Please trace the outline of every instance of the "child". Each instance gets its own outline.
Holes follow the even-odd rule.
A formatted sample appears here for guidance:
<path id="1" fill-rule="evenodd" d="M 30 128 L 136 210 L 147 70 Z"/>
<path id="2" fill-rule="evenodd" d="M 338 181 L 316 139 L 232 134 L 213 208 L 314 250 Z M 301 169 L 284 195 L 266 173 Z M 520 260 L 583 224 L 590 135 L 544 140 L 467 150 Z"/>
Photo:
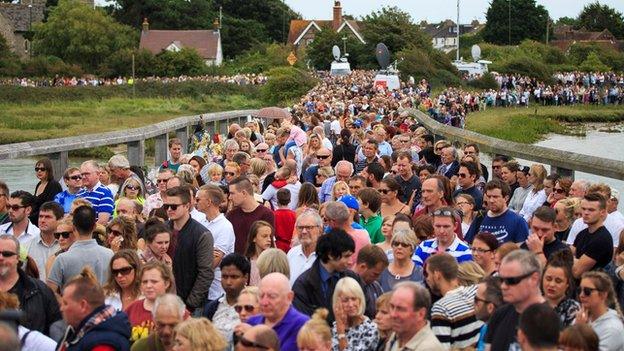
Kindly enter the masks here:
<path id="1" fill-rule="evenodd" d="M 293 235 L 296 218 L 296 213 L 288 208 L 291 198 L 291 194 L 289 190 L 285 188 L 280 188 L 277 192 L 277 208 L 274 212 L 276 247 L 287 253 L 291 247 L 291 240 Z"/>
<path id="2" fill-rule="evenodd" d="M 372 243 L 375 244 L 384 242 L 385 238 L 381 232 L 382 218 L 378 213 L 381 205 L 381 196 L 379 192 L 372 188 L 364 188 L 358 193 L 360 205 L 359 212 L 362 216 L 360 223 L 368 232 Z"/>

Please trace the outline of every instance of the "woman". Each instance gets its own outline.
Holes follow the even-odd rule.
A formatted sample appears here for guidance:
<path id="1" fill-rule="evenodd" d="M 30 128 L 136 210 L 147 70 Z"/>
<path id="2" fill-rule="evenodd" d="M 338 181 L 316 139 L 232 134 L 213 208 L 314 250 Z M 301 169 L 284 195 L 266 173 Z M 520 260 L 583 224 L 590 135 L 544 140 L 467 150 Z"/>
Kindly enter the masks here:
<path id="1" fill-rule="evenodd" d="M 354 279 L 350 277 L 344 277 L 337 282 L 335 288 L 332 298 L 332 302 L 335 319 L 332 329 L 332 351 L 339 351 L 345 350 L 354 351 L 368 351 L 376 348 L 379 340 L 379 335 L 376 324 L 363 314 L 366 306 L 365 296 L 359 283 Z"/>
<path id="2" fill-rule="evenodd" d="M 106 228 L 107 237 L 106 238 L 106 244 L 114 253 L 122 249 L 126 249 L 137 250 L 137 241 L 136 226 L 134 222 L 124 216 L 119 216 L 112 219 L 108 224 Z"/>
<path id="3" fill-rule="evenodd" d="M 332 347 L 332 333 L 330 328 L 326 321 L 328 314 L 327 308 L 320 308 L 315 311 L 310 320 L 305 323 L 299 331 L 297 337 L 297 346 L 299 350 L 306 351 L 331 351 Z"/>
<path id="4" fill-rule="evenodd" d="M 224 182 L 227 186 L 231 181 L 240 176 L 240 166 L 235 162 L 227 162 L 225 165 L 223 175 L 224 173 Z"/>
<path id="5" fill-rule="evenodd" d="M 569 196 L 569 192 L 573 181 L 568 178 L 561 178 L 555 182 L 555 184 L 550 193 L 551 194 L 547 194 L 547 201 L 543 204 L 546 206 L 554 207 L 557 202 L 566 198 Z"/>
<path id="6" fill-rule="evenodd" d="M 42 204 L 49 201 L 53 201 L 55 196 L 62 191 L 62 187 L 54 178 L 54 173 L 52 164 L 49 158 L 45 157 L 36 162 L 35 169 L 37 179 L 39 180 L 35 188 L 35 197 L 31 213 L 29 216 L 31 223 L 36 224 L 38 223 L 39 209 Z"/>
<path id="7" fill-rule="evenodd" d="M 544 180 L 544 189 L 547 196 L 548 198 L 552 192 L 555 185 L 555 184 L 560 177 L 559 175 L 555 173 L 550 173 Z"/>
<path id="8" fill-rule="evenodd" d="M 182 322 L 175 327 L 175 340 L 172 350 L 175 351 L 220 351 L 225 350 L 228 345 L 226 341 L 221 334 L 208 319 L 201 317 L 203 318 L 191 318 Z"/>
<path id="9" fill-rule="evenodd" d="M 281 273 L 290 279 L 290 269 L 288 259 L 286 254 L 283 250 L 276 248 L 267 248 L 259 255 L 257 260 L 256 265 L 260 279 L 264 278 L 267 275 L 274 272 L 278 272 Z"/>
<path id="10" fill-rule="evenodd" d="M 394 215 L 390 215 L 383 218 L 381 230 L 382 234 L 384 237 L 384 241 L 376 244 L 378 246 L 386 253 L 389 262 L 393 262 L 392 240 L 392 227 L 395 217 Z"/>
<path id="11" fill-rule="evenodd" d="M 505 183 L 509 185 L 510 189 L 510 194 L 512 194 L 512 199 L 515 192 L 520 186 L 517 180 L 517 174 L 520 170 L 520 167 L 518 163 L 514 161 L 510 161 L 503 164 L 500 171 L 501 178 Z M 521 208 L 523 201 L 517 200 L 517 209 L 512 205 L 510 197 L 508 205 L 517 213 Z M 521 194 L 517 195 L 520 196 Z"/>
<path id="12" fill-rule="evenodd" d="M 571 268 L 573 261 L 572 255 L 567 251 L 559 251 L 552 255 L 548 261 L 543 271 L 542 284 L 542 290 L 545 298 L 548 303 L 560 317 L 563 328 L 573 323 L 577 313 L 580 309 L 580 304 L 572 298 L 575 285 Z"/>
<path id="13" fill-rule="evenodd" d="M 392 158 L 388 155 L 380 155 L 378 161 L 380 164 L 384 169 L 384 178 L 389 174 L 391 170 L 393 165 Z"/>
<path id="14" fill-rule="evenodd" d="M 166 293 L 174 293 L 173 288 L 173 274 L 168 266 L 158 260 L 144 265 L 139 272 L 140 289 L 143 298 L 136 301 L 129 305 L 125 311 L 132 327 L 131 340 L 134 341 L 146 336 L 153 330 L 154 326 L 152 312 L 156 298 Z"/>
<path id="15" fill-rule="evenodd" d="M 117 193 L 119 189 L 119 185 L 113 182 L 112 181 L 112 174 L 109 167 L 107 165 L 103 165 L 98 167 L 98 175 L 100 183 L 104 186 L 111 190 L 112 195 L 115 196 Z"/>
<path id="16" fill-rule="evenodd" d="M 312 183 L 306 182 L 301 185 L 299 193 L 296 212 L 297 216 L 307 209 L 311 208 L 317 210 L 319 209 L 320 205 L 318 194 L 315 186 Z"/>
<path id="17" fill-rule="evenodd" d="M 539 164 L 535 164 L 530 167 L 528 179 L 529 182 L 534 188 L 528 193 L 521 210 L 520 209 L 519 215 L 523 217 L 527 223 L 530 221 L 534 211 L 546 201 L 546 195 L 544 189 L 543 181 L 547 174 L 547 172 L 544 166 Z"/>
<path id="18" fill-rule="evenodd" d="M 600 350 L 624 350 L 624 326 L 622 322 L 622 315 L 615 294 L 611 278 L 605 272 L 589 271 L 582 275 L 579 287 L 579 298 L 582 308 L 577 314 L 575 323 L 580 324 L 589 324 L 594 330 L 599 338 L 599 344 Z"/>
<path id="19" fill-rule="evenodd" d="M 201 171 L 203 167 L 207 164 L 203 157 L 195 155 L 189 160 L 189 165 L 191 165 L 195 171 L 195 177 L 199 187 L 205 184 L 200 174 Z"/>
<path id="20" fill-rule="evenodd" d="M 422 268 L 414 263 L 411 258 L 416 246 L 417 239 L 413 231 L 408 230 L 393 231 L 392 246 L 394 260 L 389 265 L 381 274 L 379 278 L 379 282 L 384 292 L 391 291 L 395 284 L 401 281 L 408 281 L 423 282 L 423 277 Z"/>
<path id="21" fill-rule="evenodd" d="M 49 276 L 52 267 L 55 260 L 61 253 L 66 252 L 71 245 L 77 240 L 77 236 L 74 230 L 71 216 L 66 216 L 59 221 L 56 230 L 54 234 L 55 239 L 58 240 L 60 249 L 48 258 L 45 267 L 46 272 L 46 276 Z"/>
<path id="22" fill-rule="evenodd" d="M 331 166 L 328 166 L 324 167 L 320 167 L 317 172 L 317 174 L 315 178 L 315 185 L 318 189 L 326 179 L 327 179 L 334 176 L 334 170 Z"/>
<path id="23" fill-rule="evenodd" d="M 401 190 L 399 183 L 392 177 L 386 177 L 380 182 L 378 190 L 381 194 L 381 216 L 384 217 L 398 213 L 409 214 L 409 207 L 405 204 L 400 201 L 398 197 Z"/>
<path id="24" fill-rule="evenodd" d="M 140 294 L 140 281 L 137 277 L 137 273 L 140 269 L 141 263 L 136 251 L 125 249 L 117 252 L 112 256 L 109 265 L 109 277 L 103 288 L 106 295 L 106 305 L 112 305 L 117 310 L 121 311 L 125 309 L 139 298 Z"/>
<path id="25" fill-rule="evenodd" d="M 576 220 L 575 213 L 576 207 L 580 207 L 580 199 L 576 198 L 567 198 L 558 201 L 555 203 L 554 208 L 556 212 L 556 218 L 555 222 L 556 230 L 555 236 L 560 240 L 565 243 L 567 240 L 572 224 Z"/>
<path id="26" fill-rule="evenodd" d="M 146 196 L 145 189 L 143 184 L 138 177 L 130 177 L 124 181 L 115 199 L 115 208 L 113 214 L 113 218 L 117 217 L 117 206 L 120 199 L 124 197 L 135 201 L 142 206 L 145 204 L 145 200 Z"/>
<path id="27" fill-rule="evenodd" d="M 251 156 L 252 155 L 255 153 L 252 142 L 246 139 L 244 139 L 239 142 L 240 150 L 242 152 L 246 153 Z"/>
<path id="28" fill-rule="evenodd" d="M 304 151 L 304 157 L 302 169 L 305 171 L 310 165 L 317 164 L 318 162 L 316 155 L 318 151 L 322 146 L 322 140 L 318 134 L 312 133 L 309 137 L 308 142 Z"/>
<path id="29" fill-rule="evenodd" d="M 377 298 L 376 303 L 376 309 L 375 322 L 377 326 L 379 334 L 379 341 L 377 346 L 376 351 L 381 351 L 385 350 L 386 342 L 389 338 L 393 331 L 392 318 L 390 312 L 390 307 L 389 303 L 392 293 L 386 292 Z"/>
<path id="30" fill-rule="evenodd" d="M 495 255 L 499 247 L 499 243 L 497 239 L 493 234 L 485 232 L 480 232 L 475 237 L 472 243 L 471 249 L 474 261 L 482 268 L 487 276 L 494 274 L 497 270 L 495 262 Z"/>
<path id="31" fill-rule="evenodd" d="M 355 158 L 356 148 L 351 142 L 351 133 L 346 127 L 340 131 L 340 137 L 337 144 L 333 149 L 332 156 L 331 166 L 335 167 L 339 160 L 346 160 L 352 163 L 355 168 Z"/>
<path id="32" fill-rule="evenodd" d="M 257 287 L 253 286 L 248 286 L 243 289 L 239 295 L 236 303 L 234 307 L 235 311 L 238 313 L 241 323 L 246 323 L 250 317 L 259 313 L 260 312 L 259 299 L 259 291 Z"/>
<path id="33" fill-rule="evenodd" d="M 598 336 L 590 326 L 586 324 L 573 324 L 562 331 L 559 338 L 559 350 L 564 351 L 595 351 L 599 349 L 599 340 Z"/>
<path id="34" fill-rule="evenodd" d="M 257 265 L 257 260 L 260 254 L 266 249 L 275 247 L 274 233 L 274 229 L 268 222 L 259 220 L 261 221 L 255 221 L 252 225 L 247 240 L 247 246 L 244 255 L 250 260 L 251 266 L 250 281 L 248 285 L 257 286 L 260 281 L 260 277 Z"/>
<path id="35" fill-rule="evenodd" d="M 139 255 L 143 264 L 155 261 L 160 261 L 171 267 L 172 267 L 172 259 L 167 253 L 171 239 L 171 231 L 169 227 L 163 223 L 147 224 L 146 222 L 146 228 L 145 237 L 146 245 Z"/>
<path id="36" fill-rule="evenodd" d="M 337 201 L 341 196 L 346 195 L 350 194 L 349 188 L 347 183 L 343 181 L 336 181 L 332 188 L 332 201 Z"/>
<path id="37" fill-rule="evenodd" d="M 474 198 L 469 194 L 459 194 L 455 199 L 455 208 L 461 212 L 462 216 L 462 224 L 461 222 L 462 234 L 465 236 L 468 230 L 476 215 L 475 209 L 476 205 Z"/>

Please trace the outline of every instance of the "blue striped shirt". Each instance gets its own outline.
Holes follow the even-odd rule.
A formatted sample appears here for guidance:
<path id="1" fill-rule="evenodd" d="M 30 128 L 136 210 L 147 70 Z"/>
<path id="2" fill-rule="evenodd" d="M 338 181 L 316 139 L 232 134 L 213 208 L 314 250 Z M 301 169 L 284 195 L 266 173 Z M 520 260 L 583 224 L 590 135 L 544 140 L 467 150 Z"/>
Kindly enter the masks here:
<path id="1" fill-rule="evenodd" d="M 430 239 L 424 241 L 418 246 L 413 255 L 412 259 L 416 265 L 422 266 L 429 256 L 438 252 L 438 243 L 437 239 Z M 457 259 L 458 263 L 472 260 L 471 250 L 467 243 L 463 242 L 456 235 L 453 243 L 444 251 Z"/>
<path id="2" fill-rule="evenodd" d="M 83 198 L 87 200 L 93 204 L 97 216 L 100 213 L 108 213 L 112 215 L 114 208 L 114 203 L 112 194 L 110 190 L 99 182 L 98 182 L 92 191 L 85 188 L 80 190 L 77 194 L 77 198 Z"/>

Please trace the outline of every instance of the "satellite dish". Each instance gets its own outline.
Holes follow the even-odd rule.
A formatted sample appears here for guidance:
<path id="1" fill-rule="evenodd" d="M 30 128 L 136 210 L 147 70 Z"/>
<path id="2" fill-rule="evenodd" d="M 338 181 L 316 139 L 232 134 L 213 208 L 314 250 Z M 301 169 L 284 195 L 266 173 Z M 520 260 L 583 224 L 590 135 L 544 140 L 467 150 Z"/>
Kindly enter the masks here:
<path id="1" fill-rule="evenodd" d="M 409 79 L 409 84 L 414 85 L 415 83 L 415 78 L 412 76 L 410 76 Z"/>
<path id="2" fill-rule="evenodd" d="M 339 47 L 336 45 L 334 45 L 332 49 L 332 52 L 335 60 L 338 61 L 340 60 L 341 54 Z"/>
<path id="3" fill-rule="evenodd" d="M 385 70 L 388 66 L 390 62 L 390 53 L 387 47 L 384 43 L 378 43 L 376 47 L 376 57 L 378 62 L 381 67 L 382 70 Z"/>
<path id="4" fill-rule="evenodd" d="M 481 50 L 479 46 L 475 44 L 475 45 L 472 46 L 471 51 L 472 57 L 474 62 L 476 62 L 480 59 L 481 55 Z"/>

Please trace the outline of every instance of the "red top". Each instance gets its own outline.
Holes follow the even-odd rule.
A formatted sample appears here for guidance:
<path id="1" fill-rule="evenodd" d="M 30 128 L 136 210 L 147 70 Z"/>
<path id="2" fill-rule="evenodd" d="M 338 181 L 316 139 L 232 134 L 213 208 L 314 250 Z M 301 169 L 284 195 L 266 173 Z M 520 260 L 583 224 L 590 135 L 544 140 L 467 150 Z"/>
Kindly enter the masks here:
<path id="1" fill-rule="evenodd" d="M 276 247 L 282 250 L 287 253 L 291 247 L 291 240 L 293 235 L 296 219 L 296 213 L 289 209 L 278 209 L 274 211 L 275 225 Z"/>

